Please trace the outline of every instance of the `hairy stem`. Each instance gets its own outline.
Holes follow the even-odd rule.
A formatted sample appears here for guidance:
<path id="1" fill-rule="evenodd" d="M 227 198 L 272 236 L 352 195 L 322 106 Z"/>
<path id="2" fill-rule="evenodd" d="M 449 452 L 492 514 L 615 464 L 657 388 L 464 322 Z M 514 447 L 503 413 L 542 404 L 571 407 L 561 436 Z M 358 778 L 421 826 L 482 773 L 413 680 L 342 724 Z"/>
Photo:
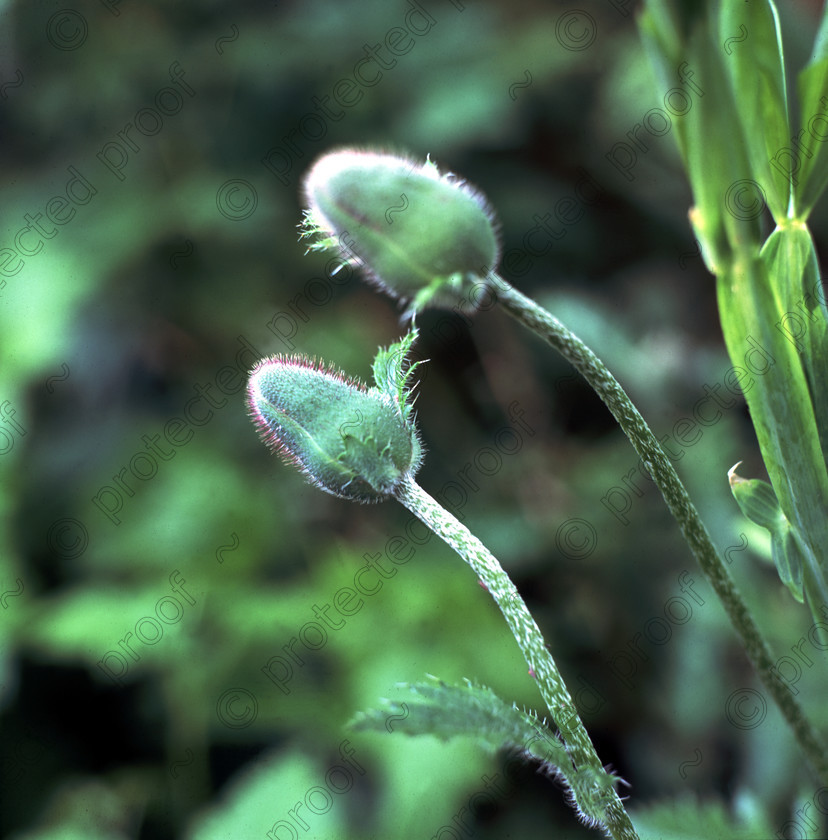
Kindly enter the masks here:
<path id="1" fill-rule="evenodd" d="M 624 390 L 597 356 L 575 335 L 552 315 L 497 275 L 494 279 L 498 303 L 512 316 L 561 353 L 583 376 L 613 414 L 660 490 L 701 568 L 723 605 L 757 673 L 791 727 L 800 746 L 824 784 L 828 784 L 828 753 L 819 735 L 790 691 L 774 674 L 774 661 L 769 646 L 762 636 L 686 490 L 655 436 Z"/>
<path id="2" fill-rule="evenodd" d="M 541 632 L 513 583 L 498 561 L 476 536 L 411 479 L 404 479 L 395 492 L 396 498 L 410 511 L 460 555 L 486 586 L 505 618 L 539 687 L 576 769 L 588 767 L 602 775 L 606 774 L 554 661 L 546 646 Z M 577 803 L 594 820 L 597 813 L 614 840 L 634 840 L 637 835 L 615 790 L 610 786 L 595 795 L 602 797 L 591 803 Z"/>

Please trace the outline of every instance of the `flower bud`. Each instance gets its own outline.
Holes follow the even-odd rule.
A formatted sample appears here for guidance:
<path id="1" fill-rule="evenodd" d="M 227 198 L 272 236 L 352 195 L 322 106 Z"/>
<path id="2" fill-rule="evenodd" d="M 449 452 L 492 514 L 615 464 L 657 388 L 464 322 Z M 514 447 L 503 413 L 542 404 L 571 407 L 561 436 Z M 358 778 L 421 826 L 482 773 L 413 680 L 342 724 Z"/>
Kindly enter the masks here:
<path id="1" fill-rule="evenodd" d="M 759 479 L 746 479 L 735 472 L 742 462 L 740 461 L 728 471 L 728 478 L 732 494 L 744 515 L 748 517 L 751 521 L 772 532 L 786 525 L 786 519 L 782 511 L 772 486 L 766 482 Z"/>
<path id="2" fill-rule="evenodd" d="M 743 514 L 753 522 L 769 531 L 771 539 L 771 554 L 781 580 L 788 588 L 797 601 L 803 603 L 803 583 L 802 570 L 804 561 L 802 548 L 795 529 L 791 524 L 782 510 L 772 486 L 768 483 L 759 479 L 744 479 L 735 472 L 741 463 L 740 461 L 727 472 L 732 494 Z"/>
<path id="3" fill-rule="evenodd" d="M 421 462 L 422 449 L 409 406 L 405 402 L 406 390 L 396 390 L 400 400 L 380 388 L 370 388 L 336 370 L 301 356 L 273 356 L 260 361 L 250 375 L 247 396 L 248 409 L 263 441 L 287 462 L 296 465 L 312 484 L 336 496 L 364 503 L 379 502 L 390 496 L 404 478 L 413 478 Z M 402 388 L 413 365 L 394 385 Z"/>
<path id="4" fill-rule="evenodd" d="M 489 285 L 488 274 L 496 269 L 501 252 L 494 215 L 484 196 L 450 173 L 441 175 L 430 159 L 423 164 L 390 154 L 346 149 L 323 155 L 305 177 L 304 192 L 309 208 L 305 213 L 302 236 L 315 238 L 309 249 L 337 248 L 348 263 L 362 267 L 368 279 L 402 303 L 410 303 L 411 314 L 427 306 L 455 306 L 463 299 L 462 308 L 473 310 L 471 288 L 480 284 Z"/>

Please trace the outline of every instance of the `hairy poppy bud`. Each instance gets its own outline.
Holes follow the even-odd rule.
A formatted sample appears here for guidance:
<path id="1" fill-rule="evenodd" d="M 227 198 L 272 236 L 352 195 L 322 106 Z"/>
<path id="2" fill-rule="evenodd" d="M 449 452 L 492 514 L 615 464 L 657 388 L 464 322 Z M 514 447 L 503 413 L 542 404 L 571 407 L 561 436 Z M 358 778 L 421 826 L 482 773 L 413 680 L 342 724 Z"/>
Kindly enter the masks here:
<path id="1" fill-rule="evenodd" d="M 450 173 L 442 174 L 430 160 L 422 164 L 392 154 L 346 149 L 326 154 L 315 163 L 305 178 L 304 189 L 307 204 L 302 236 L 316 239 L 310 249 L 338 249 L 348 263 L 362 267 L 369 280 L 403 303 L 411 303 L 409 313 L 427 306 L 454 306 L 462 298 L 468 308 L 474 308 L 469 291 L 475 285 L 488 283 L 487 276 L 496 269 L 500 254 L 496 222 L 485 197 Z"/>
<path id="2" fill-rule="evenodd" d="M 261 360 L 250 375 L 247 398 L 249 412 L 264 442 L 287 462 L 296 465 L 312 484 L 336 496 L 364 503 L 379 502 L 389 497 L 404 478 L 413 478 L 422 460 L 422 449 L 407 398 L 407 381 L 416 364 L 403 369 L 404 356 L 417 333 L 413 333 L 401 343 L 379 353 L 374 365 L 378 388 L 370 388 L 336 370 L 301 356 L 275 356 Z"/>

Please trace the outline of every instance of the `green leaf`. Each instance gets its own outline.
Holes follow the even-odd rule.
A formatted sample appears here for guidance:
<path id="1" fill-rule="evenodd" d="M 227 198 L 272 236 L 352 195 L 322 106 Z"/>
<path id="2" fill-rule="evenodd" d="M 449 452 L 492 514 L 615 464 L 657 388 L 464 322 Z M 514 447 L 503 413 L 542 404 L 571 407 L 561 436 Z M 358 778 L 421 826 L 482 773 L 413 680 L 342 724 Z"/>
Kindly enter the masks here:
<path id="1" fill-rule="evenodd" d="M 785 313 L 787 293 L 782 283 L 791 281 L 801 265 L 796 248 L 782 247 L 793 243 L 786 237 L 772 238 L 760 258 L 742 260 L 718 277 L 718 300 L 723 332 L 730 357 L 740 371 L 740 383 L 748 404 L 767 471 L 783 513 L 807 542 L 824 570 L 828 543 L 828 477 L 806 371 L 796 347 L 777 327 Z"/>
<path id="2" fill-rule="evenodd" d="M 761 256 L 767 276 L 758 281 L 769 284 L 775 297 L 773 301 L 760 292 L 754 299 L 760 304 L 754 316 L 762 319 L 763 343 L 779 363 L 761 381 L 757 390 L 763 404 L 758 419 L 749 397 L 754 422 L 773 423 L 775 457 L 784 475 L 768 471 L 783 510 L 792 522 L 795 510 L 800 533 L 807 535 L 823 570 L 828 568 L 828 474 L 825 455 L 828 438 L 828 368 L 825 307 L 819 298 L 822 288 L 811 236 L 803 224 L 793 223 L 772 233 L 762 250 Z M 790 499 L 786 499 L 784 484 L 791 486 Z"/>
<path id="3" fill-rule="evenodd" d="M 485 687 L 475 685 L 467 680 L 463 686 L 451 686 L 430 675 L 429 681 L 413 684 L 399 684 L 412 695 L 406 702 L 384 699 L 384 707 L 358 713 L 348 726 L 357 731 L 401 732 L 410 736 L 431 735 L 444 740 L 456 737 L 469 737 L 490 753 L 506 748 L 516 750 L 524 757 L 539 760 L 543 771 L 564 785 L 579 816 L 588 825 L 604 824 L 604 811 L 614 797 L 614 783 L 620 780 L 606 771 L 596 772 L 592 767 L 576 768 L 565 746 L 534 713 L 521 712 L 514 704 L 510 706 Z"/>
<path id="4" fill-rule="evenodd" d="M 828 6 L 825 6 L 810 61 L 800 73 L 797 81 L 800 104 L 800 130 L 796 133 L 797 143 L 790 138 L 776 150 L 772 159 L 774 166 L 790 171 L 795 190 L 797 218 L 805 221 L 828 183 L 828 149 L 825 142 L 828 137 Z"/>
<path id="5" fill-rule="evenodd" d="M 731 87 L 721 81 L 726 74 L 721 55 L 722 51 L 715 9 L 711 9 L 707 19 L 700 15 L 685 22 L 681 31 L 661 2 L 649 2 L 640 20 L 640 32 L 664 91 L 674 90 L 678 83 L 688 101 L 689 108 L 674 120 L 674 131 L 692 189 L 695 205 L 689 215 L 706 264 L 711 273 L 718 274 L 732 263 L 733 251 L 757 248 L 761 240 L 760 216 L 764 205 L 764 197 L 754 183 L 742 130 L 734 131 L 733 121 L 721 117 L 735 113 L 737 107 Z"/>
<path id="6" fill-rule="evenodd" d="M 767 816 L 757 802 L 747 802 L 738 820 L 729 814 L 722 803 L 714 800 L 699 802 L 692 796 L 686 796 L 679 799 L 665 801 L 631 811 L 630 816 L 641 840 L 699 840 L 703 838 L 727 838 L 731 840 L 755 840 L 760 837 L 775 837 Z"/>
<path id="7" fill-rule="evenodd" d="M 294 831 L 290 811 L 301 804 L 308 791 L 326 785 L 326 768 L 295 748 L 287 747 L 265 753 L 238 773 L 222 790 L 221 794 L 204 807 L 192 821 L 186 834 L 187 840 L 210 840 L 232 837 L 260 838 L 286 836 L 286 830 Z M 340 796 L 332 795 L 332 806 L 312 812 L 305 808 L 303 815 L 310 826 L 308 837 L 353 837 L 347 818 L 348 809 Z M 343 761 L 337 780 L 338 785 L 350 775 L 352 784 L 361 773 Z"/>
<path id="8" fill-rule="evenodd" d="M 818 430 L 822 452 L 828 456 L 828 311 L 813 240 L 806 226 L 797 222 L 792 222 L 773 232 L 763 247 L 762 256 L 768 265 L 778 299 L 778 314 L 773 326 L 799 355 L 804 372 Z"/>
<path id="9" fill-rule="evenodd" d="M 826 318 L 816 290 L 821 288 L 811 239 L 803 224 L 791 222 L 771 234 L 758 259 L 743 259 L 718 277 L 718 299 L 722 326 L 729 355 L 740 370 L 740 379 L 775 496 L 791 530 L 777 532 L 773 555 L 781 577 L 799 601 L 804 595 L 813 614 L 828 600 L 828 516 L 828 474 L 824 452 L 826 437 Z"/>
<path id="10" fill-rule="evenodd" d="M 723 0 L 719 20 L 720 55 L 730 80 L 733 97 L 752 171 L 751 179 L 763 193 L 769 209 L 778 223 L 787 216 L 791 188 L 790 175 L 782 168 L 770 165 L 774 155 L 788 140 L 790 135 L 787 108 L 786 86 L 781 33 L 777 12 L 771 0 L 756 0 L 746 3 L 741 0 Z"/>

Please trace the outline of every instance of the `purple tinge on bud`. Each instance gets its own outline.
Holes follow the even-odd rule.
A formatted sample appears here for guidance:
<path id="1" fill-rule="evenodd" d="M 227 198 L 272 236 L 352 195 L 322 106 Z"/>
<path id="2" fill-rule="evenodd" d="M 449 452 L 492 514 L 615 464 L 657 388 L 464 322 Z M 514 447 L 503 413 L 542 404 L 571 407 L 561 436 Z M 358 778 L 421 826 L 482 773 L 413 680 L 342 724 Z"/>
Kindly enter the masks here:
<path id="1" fill-rule="evenodd" d="M 393 400 L 385 394 L 320 363 L 302 356 L 275 356 L 261 360 L 250 375 L 247 394 L 248 409 L 263 441 L 286 461 L 297 466 L 311 483 L 333 495 L 365 503 L 377 502 L 389 497 L 402 480 L 415 474 L 421 459 L 421 447 L 416 430 Z"/>

